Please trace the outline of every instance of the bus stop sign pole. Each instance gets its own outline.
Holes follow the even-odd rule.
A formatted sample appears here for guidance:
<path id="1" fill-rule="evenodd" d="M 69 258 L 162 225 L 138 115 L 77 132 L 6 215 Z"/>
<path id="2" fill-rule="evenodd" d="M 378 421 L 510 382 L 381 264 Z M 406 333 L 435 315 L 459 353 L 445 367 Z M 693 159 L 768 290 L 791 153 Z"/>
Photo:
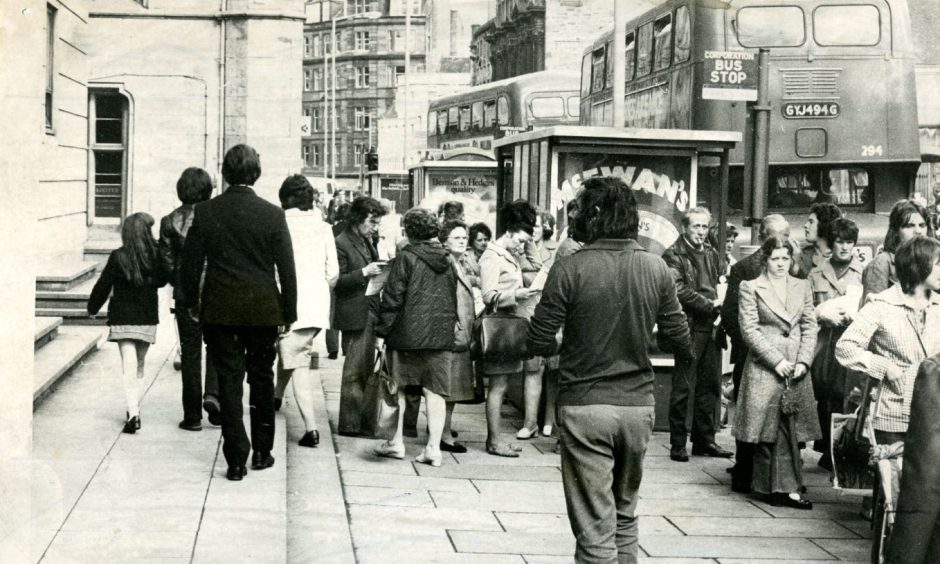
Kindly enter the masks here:
<path id="1" fill-rule="evenodd" d="M 754 137 L 752 163 L 751 171 L 753 175 L 751 184 L 753 192 L 751 199 L 751 244 L 755 245 L 759 243 L 759 234 L 760 222 L 766 213 L 766 208 L 768 176 L 770 131 L 769 130 L 770 111 L 769 88 L 769 49 L 760 49 L 758 57 L 758 97 L 757 104 L 753 106 L 754 118 Z"/>

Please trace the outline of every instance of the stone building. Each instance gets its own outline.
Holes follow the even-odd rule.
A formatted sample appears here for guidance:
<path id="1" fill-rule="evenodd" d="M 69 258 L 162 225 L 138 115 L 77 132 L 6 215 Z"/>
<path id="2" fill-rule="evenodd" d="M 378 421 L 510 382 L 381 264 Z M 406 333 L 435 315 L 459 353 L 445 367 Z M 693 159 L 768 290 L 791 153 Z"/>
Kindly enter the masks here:
<path id="1" fill-rule="evenodd" d="M 406 46 L 406 0 L 348 0 L 345 4 L 328 2 L 309 4 L 304 32 L 303 95 L 303 114 L 309 121 L 309 129 L 302 137 L 303 174 L 313 178 L 335 178 L 337 187 L 356 190 L 369 148 L 377 143 L 375 120 L 391 109 L 394 102 L 395 90 L 406 70 L 405 51 L 409 51 L 410 66 L 409 73 L 423 73 L 426 68 L 425 35 L 426 18 L 420 0 L 411 1 L 410 40 Z M 334 24 L 336 50 L 334 58 L 332 51 Z M 333 115 L 334 132 L 328 128 Z M 335 74 L 335 101 L 333 97 L 333 78 Z"/>

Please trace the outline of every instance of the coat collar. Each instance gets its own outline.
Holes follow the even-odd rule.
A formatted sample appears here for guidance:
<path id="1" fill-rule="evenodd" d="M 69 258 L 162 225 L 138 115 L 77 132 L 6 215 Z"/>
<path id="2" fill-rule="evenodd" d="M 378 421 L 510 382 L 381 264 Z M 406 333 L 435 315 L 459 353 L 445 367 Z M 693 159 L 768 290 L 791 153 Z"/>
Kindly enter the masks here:
<path id="1" fill-rule="evenodd" d="M 785 303 L 778 297 L 766 272 L 763 272 L 755 281 L 755 292 L 776 315 L 791 325 L 798 321 L 801 312 L 804 304 L 802 293 L 799 288 L 802 281 L 792 276 L 787 275 L 787 297 L 792 297 Z"/>
<path id="2" fill-rule="evenodd" d="M 581 250 L 613 250 L 620 251 L 624 250 L 645 251 L 647 250 L 634 239 L 599 239 L 592 243 L 584 246 L 583 246 Z"/>
<path id="3" fill-rule="evenodd" d="M 881 301 L 896 306 L 905 308 L 905 317 L 914 333 L 917 337 L 920 345 L 925 356 L 929 354 L 921 332 L 917 330 L 917 323 L 915 319 L 917 312 L 913 297 L 905 294 L 901 288 L 900 284 L 895 284 L 886 290 L 875 295 L 871 296 L 871 301 Z M 940 294 L 932 291 L 926 311 L 928 316 L 927 327 L 933 326 L 932 320 L 928 320 L 931 310 L 940 305 Z"/>
<path id="4" fill-rule="evenodd" d="M 495 244 L 492 241 L 487 247 L 487 249 L 484 254 L 488 251 L 490 251 L 501 257 L 503 259 L 511 263 L 518 269 L 520 268 L 518 259 L 508 250 L 499 245 Z"/>
<path id="5" fill-rule="evenodd" d="M 240 193 L 245 194 L 256 195 L 253 189 L 247 185 L 242 184 L 238 185 L 230 185 L 224 192 L 224 194 L 235 194 Z"/>
<path id="6" fill-rule="evenodd" d="M 449 257 L 451 263 L 456 273 L 458 281 L 463 285 L 468 292 L 472 294 L 472 285 L 458 259 L 451 254 Z M 471 253 L 473 251 L 467 251 Z"/>
<path id="7" fill-rule="evenodd" d="M 847 287 L 844 276 L 841 280 L 837 275 L 832 265 L 830 260 L 825 260 L 814 269 L 825 279 L 829 282 L 834 289 L 838 292 L 840 296 L 844 296 L 847 291 Z M 847 269 L 861 275 L 862 269 L 856 258 L 854 257 L 847 267 Z"/>
<path id="8" fill-rule="evenodd" d="M 344 231 L 349 239 L 353 244 L 353 245 L 366 261 L 367 263 L 371 263 L 374 259 L 371 248 L 371 244 L 362 237 L 352 225 L 347 225 Z"/>

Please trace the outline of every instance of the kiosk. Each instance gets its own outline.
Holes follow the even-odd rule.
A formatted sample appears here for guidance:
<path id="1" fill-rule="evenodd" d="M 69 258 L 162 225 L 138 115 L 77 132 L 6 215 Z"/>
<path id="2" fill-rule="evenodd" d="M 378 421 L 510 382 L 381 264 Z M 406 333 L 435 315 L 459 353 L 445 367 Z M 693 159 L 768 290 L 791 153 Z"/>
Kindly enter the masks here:
<path id="1" fill-rule="evenodd" d="M 680 235 L 682 214 L 693 206 L 703 205 L 709 208 L 720 229 L 719 240 L 724 240 L 727 195 L 729 151 L 743 139 L 740 132 L 569 126 L 557 126 L 517 134 L 493 141 L 497 164 L 497 205 L 522 198 L 556 217 L 556 237 L 563 238 L 567 232 L 566 204 L 575 197 L 584 180 L 597 176 L 617 176 L 633 190 L 637 200 L 640 221 L 638 242 L 652 252 L 662 254 Z M 668 410 L 673 358 L 657 351 L 651 351 L 656 377 L 656 430 L 668 430 Z M 716 201 L 698 200 L 698 187 L 702 176 L 717 177 L 718 188 Z M 520 406 L 522 378 L 517 378 L 518 390 L 510 388 L 508 397 Z M 719 252 L 723 268 L 724 252 Z"/>
<path id="2" fill-rule="evenodd" d="M 469 225 L 482 221 L 494 229 L 496 222 L 497 198 L 496 162 L 491 151 L 467 147 L 433 153 L 409 170 L 412 205 L 437 210 L 439 205 L 447 201 L 458 201 L 464 205 L 465 222 Z"/>
<path id="3" fill-rule="evenodd" d="M 378 199 L 386 199 L 395 203 L 397 213 L 403 213 L 414 205 L 411 195 L 409 184 L 408 173 L 401 171 L 369 171 L 366 176 L 367 193 L 372 197 Z"/>

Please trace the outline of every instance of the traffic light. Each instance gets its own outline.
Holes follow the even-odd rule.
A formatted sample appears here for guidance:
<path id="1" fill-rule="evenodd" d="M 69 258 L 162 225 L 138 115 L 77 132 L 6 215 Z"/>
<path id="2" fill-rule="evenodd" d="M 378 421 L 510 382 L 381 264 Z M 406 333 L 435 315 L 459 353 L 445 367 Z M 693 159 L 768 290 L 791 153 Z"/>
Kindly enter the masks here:
<path id="1" fill-rule="evenodd" d="M 367 170 L 372 171 L 378 170 L 378 155 L 373 146 L 366 155 Z"/>

